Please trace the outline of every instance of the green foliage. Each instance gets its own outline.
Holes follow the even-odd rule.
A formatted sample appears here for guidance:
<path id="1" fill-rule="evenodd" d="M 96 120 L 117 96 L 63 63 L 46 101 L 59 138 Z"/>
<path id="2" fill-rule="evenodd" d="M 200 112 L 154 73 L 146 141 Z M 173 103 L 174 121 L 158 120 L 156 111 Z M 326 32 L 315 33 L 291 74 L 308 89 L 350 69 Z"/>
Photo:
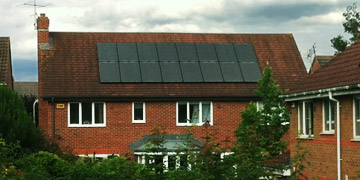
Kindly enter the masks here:
<path id="1" fill-rule="evenodd" d="M 283 152 L 287 145 L 287 143 L 280 140 L 287 131 L 289 127 L 290 114 L 287 109 L 283 100 L 279 97 L 282 93 L 275 81 L 272 74 L 272 69 L 267 67 L 268 68 L 264 68 L 264 72 L 259 82 L 259 89 L 255 90 L 257 95 L 263 98 L 263 108 L 258 109 L 254 103 L 250 103 L 249 107 L 245 110 L 241 112 L 242 117 L 242 121 L 235 133 L 237 138 L 237 145 L 233 149 L 237 163 L 236 165 L 237 173 L 240 179 L 257 179 L 261 177 L 269 176 L 269 172 L 264 168 L 264 164 L 267 160 L 276 156 Z"/>
<path id="2" fill-rule="evenodd" d="M 342 52 L 350 45 L 354 44 L 360 37 L 360 14 L 356 9 L 357 7 L 355 3 L 351 6 L 347 6 L 345 14 L 344 12 L 343 15 L 344 16 L 346 21 L 343 24 L 345 34 L 346 33 L 351 34 L 350 41 L 345 40 L 341 35 L 339 35 L 331 40 L 332 46 L 332 47 L 336 49 L 335 55 L 336 54 L 338 54 Z"/>
<path id="3" fill-rule="evenodd" d="M 7 143 L 16 143 L 18 140 L 21 146 L 21 147 L 34 149 L 38 147 L 39 143 L 42 138 L 40 131 L 36 128 L 31 117 L 27 113 L 26 109 L 25 109 L 23 100 L 16 92 L 9 88 L 4 86 L 0 86 L 0 133 Z"/>
<path id="4" fill-rule="evenodd" d="M 306 165 L 310 165 L 308 161 L 307 163 L 305 158 L 307 153 L 308 153 L 305 148 L 301 146 L 301 141 L 298 141 L 294 149 L 292 150 L 297 154 L 292 158 L 291 163 L 292 171 L 290 179 L 293 180 L 304 179 L 308 179 L 303 172 L 306 168 Z"/>

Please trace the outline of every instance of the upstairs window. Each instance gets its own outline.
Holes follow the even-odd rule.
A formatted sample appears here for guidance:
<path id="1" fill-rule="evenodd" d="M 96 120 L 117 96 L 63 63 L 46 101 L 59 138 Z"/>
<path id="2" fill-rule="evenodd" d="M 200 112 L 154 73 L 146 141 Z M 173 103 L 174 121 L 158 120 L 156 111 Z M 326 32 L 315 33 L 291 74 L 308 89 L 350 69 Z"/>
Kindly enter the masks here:
<path id="1" fill-rule="evenodd" d="M 146 112 L 145 109 L 145 103 L 143 102 L 133 102 L 132 105 L 132 123 L 144 123 L 146 122 L 145 113 Z"/>
<path id="2" fill-rule="evenodd" d="M 106 125 L 106 108 L 105 103 L 97 102 L 70 102 L 72 103 L 68 103 L 68 127 L 105 127 Z"/>
<path id="3" fill-rule="evenodd" d="M 303 101 L 299 103 L 298 110 L 298 130 L 300 137 L 308 137 L 313 136 L 313 103 L 310 101 Z"/>
<path id="4" fill-rule="evenodd" d="M 335 121 L 335 117 L 336 103 L 333 101 L 328 100 L 324 100 L 323 103 L 323 132 L 326 133 L 334 133 Z"/>
<path id="5" fill-rule="evenodd" d="M 204 123 L 208 123 L 211 125 L 213 124 L 212 109 L 212 103 L 210 102 L 178 102 L 177 105 L 177 122 L 176 122 L 178 126 L 197 125 L 203 125 Z"/>
<path id="6" fill-rule="evenodd" d="M 356 97 L 354 100 L 354 112 L 353 110 L 354 114 L 354 137 L 358 139 L 360 139 L 360 97 Z"/>

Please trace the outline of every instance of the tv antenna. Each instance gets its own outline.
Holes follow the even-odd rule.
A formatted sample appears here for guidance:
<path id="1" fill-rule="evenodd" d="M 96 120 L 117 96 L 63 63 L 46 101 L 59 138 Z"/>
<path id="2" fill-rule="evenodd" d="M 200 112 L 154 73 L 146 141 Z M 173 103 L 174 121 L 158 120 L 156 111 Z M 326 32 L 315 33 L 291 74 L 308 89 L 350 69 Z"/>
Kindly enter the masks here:
<path id="1" fill-rule="evenodd" d="M 32 0 L 34 1 L 27 2 L 22 4 L 22 5 L 29 6 L 33 6 L 34 10 L 34 15 L 33 13 L 34 19 L 34 27 L 36 31 L 37 29 L 37 21 L 36 23 L 38 15 L 37 12 L 37 7 L 45 7 L 51 4 L 41 5 L 42 4 L 37 4 L 36 0 Z"/>

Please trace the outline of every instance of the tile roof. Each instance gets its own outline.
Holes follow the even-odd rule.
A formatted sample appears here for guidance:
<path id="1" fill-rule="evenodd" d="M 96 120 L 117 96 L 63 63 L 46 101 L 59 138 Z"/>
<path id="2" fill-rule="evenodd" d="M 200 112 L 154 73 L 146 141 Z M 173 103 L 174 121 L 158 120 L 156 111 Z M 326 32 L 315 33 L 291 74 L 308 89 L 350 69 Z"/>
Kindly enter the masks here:
<path id="1" fill-rule="evenodd" d="M 10 47 L 10 38 L 8 37 L 0 37 L 0 83 L 7 83 L 9 78 L 8 76 L 9 74 L 9 70 L 11 73 L 11 66 Z"/>
<path id="2" fill-rule="evenodd" d="M 254 90 L 258 85 L 255 83 L 115 83 L 100 83 L 96 44 L 98 43 L 127 42 L 164 42 L 187 43 L 252 43 L 261 69 L 267 66 L 273 67 L 274 75 L 278 82 L 283 89 L 291 89 L 297 86 L 299 80 L 307 75 L 306 70 L 293 37 L 291 34 L 204 34 L 182 33 L 82 33 L 60 32 L 50 32 L 51 43 L 49 49 L 40 50 L 39 55 L 39 80 L 42 97 L 141 97 L 225 97 L 229 98 L 240 97 L 255 97 Z"/>
<path id="3" fill-rule="evenodd" d="M 22 96 L 38 96 L 38 82 L 14 82 L 14 90 L 20 94 Z"/>
<path id="4" fill-rule="evenodd" d="M 322 67 L 329 63 L 334 57 L 335 56 L 323 56 L 317 55 L 319 56 L 315 56 L 314 61 L 316 60 L 319 64 L 321 68 Z"/>
<path id="5" fill-rule="evenodd" d="M 300 82 L 297 88 L 289 92 L 289 94 L 314 90 L 345 86 L 352 85 L 360 84 L 360 40 L 342 53 L 338 55 L 329 63 L 325 66 L 316 71 L 307 78 Z"/>

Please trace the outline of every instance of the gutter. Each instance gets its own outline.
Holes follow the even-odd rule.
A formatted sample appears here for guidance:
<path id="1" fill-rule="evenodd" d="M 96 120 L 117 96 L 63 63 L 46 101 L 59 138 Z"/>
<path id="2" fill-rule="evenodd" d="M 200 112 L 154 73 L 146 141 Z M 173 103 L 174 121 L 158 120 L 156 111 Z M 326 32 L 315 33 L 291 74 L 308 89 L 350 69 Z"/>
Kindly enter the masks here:
<path id="1" fill-rule="evenodd" d="M 360 93 L 360 84 L 355 84 L 353 85 L 341 86 L 337 87 L 308 91 L 297 93 L 285 95 L 281 95 L 280 97 L 285 99 L 286 102 L 296 101 L 314 98 L 319 98 L 326 97 L 330 96 L 327 94 L 331 91 L 333 96 L 344 95 L 351 94 L 355 94 Z"/>
<path id="2" fill-rule="evenodd" d="M 338 180 L 341 180 L 341 149 L 340 128 L 340 104 L 339 100 L 333 98 L 332 96 L 332 92 L 329 92 L 329 99 L 336 102 L 337 104 L 337 125 L 336 123 L 337 128 L 336 132 L 337 136 L 337 172 Z"/>

